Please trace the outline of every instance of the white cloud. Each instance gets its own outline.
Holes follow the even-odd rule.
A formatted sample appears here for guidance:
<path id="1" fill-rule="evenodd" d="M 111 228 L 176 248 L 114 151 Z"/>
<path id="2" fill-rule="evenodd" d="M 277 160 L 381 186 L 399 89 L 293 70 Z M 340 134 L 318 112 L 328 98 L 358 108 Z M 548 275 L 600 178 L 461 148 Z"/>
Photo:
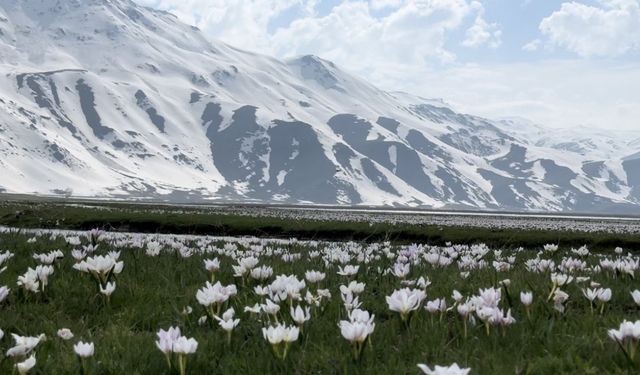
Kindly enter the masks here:
<path id="1" fill-rule="evenodd" d="M 487 23 L 481 15 L 478 15 L 473 25 L 467 30 L 465 39 L 462 44 L 467 47 L 477 47 L 485 45 L 491 48 L 496 48 L 500 46 L 502 42 L 501 40 L 502 32 L 497 23 Z"/>
<path id="2" fill-rule="evenodd" d="M 613 57 L 622 55 L 632 50 L 640 49 L 640 0 L 599 0 L 599 6 L 592 6 L 574 2 L 564 2 L 559 9 L 540 22 L 540 29 L 543 34 L 548 37 L 550 42 L 558 46 L 563 47 L 584 57 Z"/>
<path id="3" fill-rule="evenodd" d="M 526 51 L 531 52 L 537 51 L 540 47 L 542 43 L 543 42 L 539 39 L 535 39 L 522 46 L 522 50 Z"/>
<path id="4" fill-rule="evenodd" d="M 442 97 L 460 110 L 470 113 L 489 117 L 520 116 L 544 125 L 560 128 L 568 128 L 579 125 L 615 130 L 640 128 L 640 108 L 637 104 L 640 99 L 636 88 L 640 86 L 640 63 L 618 64 L 610 62 L 583 60 L 549 60 L 536 62 L 487 65 L 461 65 L 436 71 L 424 69 L 419 75 L 420 79 L 414 81 L 406 80 L 401 89 L 428 97 Z"/>
<path id="5" fill-rule="evenodd" d="M 134 0 L 139 4 L 169 11 L 173 13 L 186 23 L 197 26 L 207 34 L 235 46 L 259 52 L 268 53 L 272 52 L 270 36 L 267 30 L 272 19 L 293 6 L 300 5 L 308 11 L 312 11 L 317 1 L 313 0 Z"/>
<path id="6" fill-rule="evenodd" d="M 399 7 L 402 3 L 403 0 L 371 0 L 370 3 L 372 8 L 376 10 L 379 10 L 387 8 L 395 8 Z"/>

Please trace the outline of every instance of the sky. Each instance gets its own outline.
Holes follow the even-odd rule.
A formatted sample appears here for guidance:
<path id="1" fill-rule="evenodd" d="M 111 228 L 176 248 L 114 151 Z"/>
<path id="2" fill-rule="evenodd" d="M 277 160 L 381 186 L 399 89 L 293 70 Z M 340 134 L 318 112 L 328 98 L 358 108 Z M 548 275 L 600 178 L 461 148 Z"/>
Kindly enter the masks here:
<path id="1" fill-rule="evenodd" d="M 343 69 L 360 76 L 386 90 L 408 92 L 430 98 L 441 98 L 458 110 L 491 118 L 522 117 L 543 125 L 561 128 L 582 126 L 617 130 L 640 130 L 640 0 L 266 0 L 134 0 L 140 4 L 172 12 L 185 22 L 199 27 L 210 37 L 244 49 L 284 58 L 313 54 L 334 62 Z"/>

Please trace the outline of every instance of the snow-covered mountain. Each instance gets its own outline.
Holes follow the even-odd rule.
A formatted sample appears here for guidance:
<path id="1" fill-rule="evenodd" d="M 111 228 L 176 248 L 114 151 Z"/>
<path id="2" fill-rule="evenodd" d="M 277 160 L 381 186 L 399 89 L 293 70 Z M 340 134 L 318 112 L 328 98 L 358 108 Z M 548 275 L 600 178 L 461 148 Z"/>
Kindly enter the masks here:
<path id="1" fill-rule="evenodd" d="M 151 198 L 179 201 L 212 199 L 294 203 L 398 205 L 526 210 L 635 212 L 640 202 L 640 137 L 620 136 L 615 142 L 587 134 L 557 138 L 543 128 L 527 127 L 518 119 L 491 120 L 456 112 L 442 100 L 432 100 L 397 92 L 386 92 L 316 56 L 305 56 L 285 62 L 206 39 L 198 29 L 182 23 L 169 13 L 141 7 L 129 0 L 0 0 L 0 192 L 73 195 L 86 197 Z"/>

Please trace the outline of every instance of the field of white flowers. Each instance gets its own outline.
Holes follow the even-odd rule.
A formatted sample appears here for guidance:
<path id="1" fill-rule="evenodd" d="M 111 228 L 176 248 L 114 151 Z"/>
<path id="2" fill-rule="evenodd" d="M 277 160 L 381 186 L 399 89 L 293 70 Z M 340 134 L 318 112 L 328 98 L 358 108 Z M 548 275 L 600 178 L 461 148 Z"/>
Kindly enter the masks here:
<path id="1" fill-rule="evenodd" d="M 640 266 L 640 258 L 620 248 L 594 253 L 587 248 L 567 249 L 551 244 L 538 249 L 492 249 L 486 246 L 373 243 L 336 242 L 124 233 L 23 230 L 0 227 L 0 374 L 173 374 L 256 373 L 467 374 L 638 373 L 640 358 L 636 355 L 640 334 L 640 294 L 635 276 Z"/>

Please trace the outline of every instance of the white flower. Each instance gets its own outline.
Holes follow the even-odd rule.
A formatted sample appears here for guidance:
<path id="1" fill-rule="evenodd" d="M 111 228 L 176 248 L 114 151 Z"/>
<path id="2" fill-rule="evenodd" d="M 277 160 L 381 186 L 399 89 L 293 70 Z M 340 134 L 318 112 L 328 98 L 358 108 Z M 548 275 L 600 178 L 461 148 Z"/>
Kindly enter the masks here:
<path id="1" fill-rule="evenodd" d="M 391 295 L 386 297 L 386 301 L 390 310 L 400 313 L 400 314 L 404 320 L 410 312 L 418 309 L 423 301 L 426 297 L 426 294 L 423 290 L 405 288 L 404 289 L 396 290 Z"/>
<path id="2" fill-rule="evenodd" d="M 223 286 L 218 282 L 213 285 L 209 282 L 206 282 L 205 287 L 199 289 L 196 295 L 198 302 L 202 305 L 206 307 L 210 306 L 214 304 L 220 304 L 225 302 L 231 297 L 237 295 L 237 289 L 235 285 Z"/>
<path id="3" fill-rule="evenodd" d="M 183 336 L 177 338 L 173 343 L 173 352 L 178 354 L 185 355 L 192 354 L 196 352 L 198 347 L 198 342 L 193 338 L 187 338 Z"/>
<path id="4" fill-rule="evenodd" d="M 531 292 L 521 292 L 520 295 L 520 300 L 523 305 L 527 307 L 531 305 L 533 301 L 533 293 Z"/>
<path id="5" fill-rule="evenodd" d="M 276 315 L 280 310 L 280 306 L 269 299 L 266 299 L 266 304 L 262 304 L 261 307 L 262 311 L 263 311 L 267 314 L 272 315 Z"/>
<path id="6" fill-rule="evenodd" d="M 110 282 L 106 284 L 107 285 L 103 288 L 101 284 L 100 287 L 100 292 L 105 295 L 107 296 L 111 296 L 111 294 L 115 291 L 116 287 L 116 283 L 114 282 Z"/>
<path id="7" fill-rule="evenodd" d="M 0 288 L 0 303 L 1 303 L 8 297 L 10 290 L 7 286 L 3 286 L 1 287 Z"/>
<path id="8" fill-rule="evenodd" d="M 423 364 L 418 364 L 418 366 L 423 373 L 429 375 L 466 375 L 470 372 L 470 368 L 461 368 L 455 363 L 452 365 L 447 367 L 437 366 L 432 370 L 427 366 Z"/>
<path id="9" fill-rule="evenodd" d="M 283 342 L 288 343 L 293 342 L 297 340 L 299 335 L 299 329 L 296 327 L 289 327 L 282 325 L 278 325 L 262 329 L 263 336 L 269 343 L 273 345 L 277 345 Z"/>
<path id="10" fill-rule="evenodd" d="M 640 306 L 640 291 L 638 290 L 633 290 L 635 291 L 631 292 L 631 295 L 633 299 L 636 304 L 636 305 Z"/>
<path id="11" fill-rule="evenodd" d="M 326 274 L 318 271 L 311 270 L 306 272 L 305 271 L 305 276 L 306 280 L 310 283 L 318 283 L 324 280 L 326 276 Z"/>
<path id="12" fill-rule="evenodd" d="M 610 301 L 612 296 L 612 290 L 609 288 L 605 288 L 607 289 L 600 289 L 598 294 L 597 297 L 599 301 L 605 303 Z"/>
<path id="13" fill-rule="evenodd" d="M 218 321 L 221 328 L 226 331 L 230 332 L 239 324 L 240 320 L 238 319 L 233 319 L 235 314 L 235 310 L 233 308 L 229 308 L 222 316 L 222 318 L 218 317 L 215 317 Z"/>
<path id="14" fill-rule="evenodd" d="M 22 362 L 17 363 L 15 366 L 17 370 L 20 375 L 24 375 L 28 373 L 36 364 L 36 360 L 35 355 L 32 355 L 24 361 Z"/>
<path id="15" fill-rule="evenodd" d="M 338 270 L 337 274 L 343 276 L 353 276 L 357 274 L 359 270 L 359 266 L 347 265 L 343 267 L 345 268 L 339 266 L 339 270 Z"/>
<path id="16" fill-rule="evenodd" d="M 461 301 L 463 298 L 462 294 L 457 290 L 453 290 L 452 295 L 452 299 L 457 303 L 461 302 Z"/>
<path id="17" fill-rule="evenodd" d="M 346 294 L 351 293 L 358 295 L 362 293 L 364 291 L 365 287 L 365 283 L 359 283 L 355 281 L 351 281 L 348 286 L 342 285 L 340 286 L 340 290 L 342 294 Z"/>
<path id="18" fill-rule="evenodd" d="M 74 352 L 81 358 L 88 358 L 94 355 L 94 344 L 92 343 L 85 343 L 81 341 L 74 345 Z"/>
<path id="19" fill-rule="evenodd" d="M 375 328 L 375 324 L 367 322 L 357 321 L 346 321 L 342 320 L 339 324 L 341 335 L 347 340 L 352 343 L 356 343 L 360 344 L 364 342 L 370 334 L 372 334 Z"/>
<path id="20" fill-rule="evenodd" d="M 245 306 L 244 308 L 244 312 L 254 313 L 255 314 L 259 314 L 262 310 L 261 305 L 257 303 L 253 306 Z"/>
<path id="21" fill-rule="evenodd" d="M 621 344 L 624 344 L 629 341 L 638 342 L 640 339 L 640 321 L 636 321 L 635 323 L 624 320 L 620 325 L 618 330 L 612 329 L 608 330 L 608 336 L 613 340 Z"/>
<path id="22" fill-rule="evenodd" d="M 434 299 L 436 300 L 428 301 L 426 304 L 425 308 L 428 312 L 433 314 L 437 313 L 441 313 L 445 311 L 446 311 L 447 306 L 446 301 L 445 299 Z"/>
<path id="23" fill-rule="evenodd" d="M 15 343 L 14 347 L 10 348 L 7 352 L 6 355 L 10 357 L 23 357 L 29 354 L 39 343 L 45 339 L 45 335 L 43 334 L 36 336 L 21 336 L 14 334 L 12 334 Z"/>
<path id="24" fill-rule="evenodd" d="M 310 320 L 311 316 L 310 315 L 310 309 L 311 308 L 307 307 L 303 310 L 301 306 L 298 305 L 294 310 L 293 305 L 290 309 L 290 314 L 292 318 L 293 321 L 299 326 L 303 325 L 306 321 Z"/>
<path id="25" fill-rule="evenodd" d="M 72 332 L 72 331 L 67 328 L 62 328 L 57 331 L 57 336 L 64 340 L 69 340 L 73 338 L 74 336 Z"/>
<path id="26" fill-rule="evenodd" d="M 160 329 L 157 333 L 158 340 L 156 341 L 156 345 L 160 351 L 166 354 L 173 352 L 174 343 L 181 335 L 181 330 L 177 327 L 170 327 L 167 331 Z"/>
<path id="27" fill-rule="evenodd" d="M 220 270 L 220 261 L 216 258 L 214 259 L 205 259 L 204 262 L 206 270 L 211 273 L 214 273 Z"/>

